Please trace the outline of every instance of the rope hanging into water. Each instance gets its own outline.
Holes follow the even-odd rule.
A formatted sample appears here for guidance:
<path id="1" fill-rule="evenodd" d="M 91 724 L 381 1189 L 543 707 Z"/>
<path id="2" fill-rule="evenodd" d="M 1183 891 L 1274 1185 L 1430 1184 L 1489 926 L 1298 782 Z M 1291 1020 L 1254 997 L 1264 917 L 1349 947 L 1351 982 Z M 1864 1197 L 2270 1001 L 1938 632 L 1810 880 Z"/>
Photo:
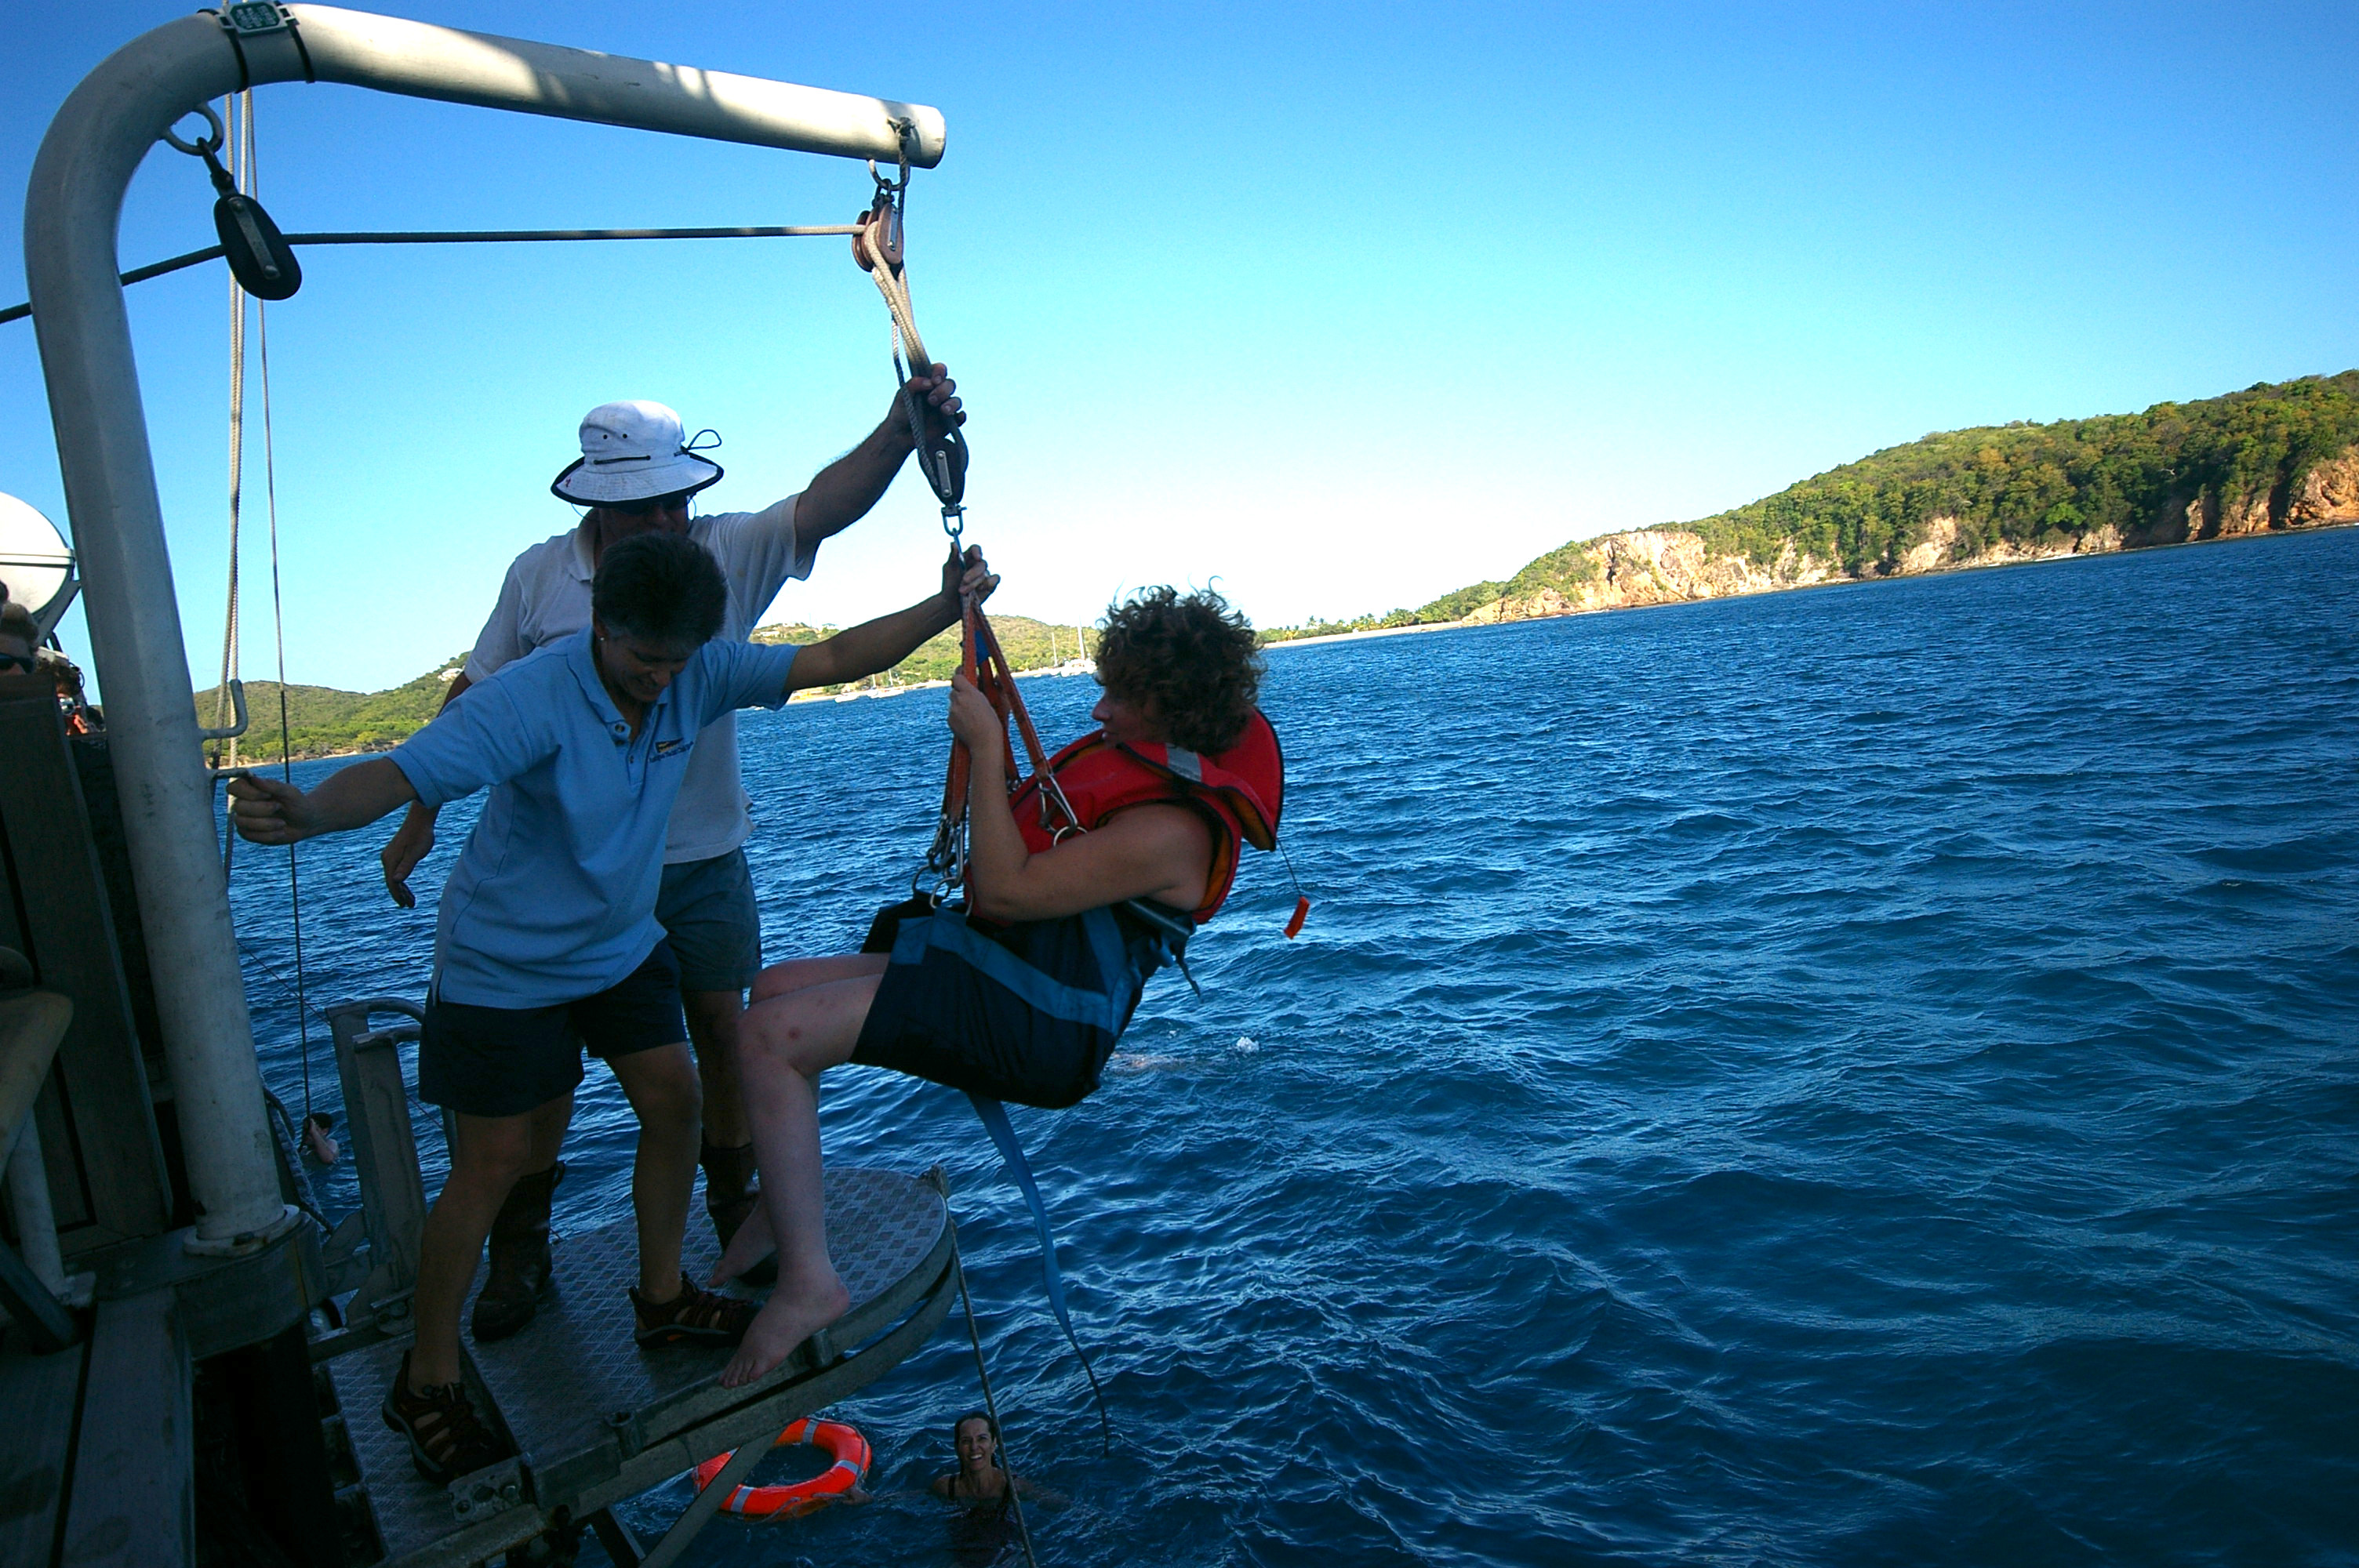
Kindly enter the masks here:
<path id="1" fill-rule="evenodd" d="M 960 1251 L 953 1239 L 953 1269 L 959 1289 L 962 1312 L 969 1334 L 987 1414 L 995 1444 L 999 1446 L 1002 1468 L 1007 1476 L 1007 1500 L 1016 1520 L 1028 1568 L 1038 1568 L 1017 1491 L 1014 1468 L 1006 1459 L 1006 1440 L 980 1340 L 979 1331 L 967 1286 Z"/>
<path id="2" fill-rule="evenodd" d="M 280 726 L 282 779 L 291 784 L 291 726 L 284 639 L 284 621 L 275 476 L 275 437 L 267 333 L 267 302 L 257 301 L 255 308 L 261 394 L 266 505 L 277 693 Z M 288 899 L 295 968 L 295 997 L 299 1028 L 305 1124 L 308 1132 L 314 1115 L 312 1097 L 312 1059 L 304 956 L 298 845 L 290 843 L 288 847 Z M 248 170 L 253 170 L 251 142 L 252 110 L 250 91 L 245 93 L 249 140 Z"/>
<path id="3" fill-rule="evenodd" d="M 240 550 L 246 369 L 246 294 L 234 273 L 228 279 L 229 329 L 227 580 L 220 676 L 212 720 L 214 730 L 228 730 L 231 723 L 232 682 L 239 678 Z M 229 99 L 225 140 L 230 176 L 241 191 L 249 189 L 252 183 L 251 103 L 245 93 Z M 215 742 L 209 762 L 214 772 L 238 766 L 238 735 L 230 732 Z M 228 871 L 234 832 L 224 837 L 224 874 Z"/>
<path id="4" fill-rule="evenodd" d="M 234 273 L 230 278 L 227 579 L 221 680 L 216 697 L 213 728 L 230 731 L 217 739 L 210 765 L 217 779 L 241 772 L 238 741 L 246 719 L 241 683 L 242 610 L 240 552 L 246 423 L 249 299 L 254 318 L 255 369 L 258 372 L 280 740 L 282 777 L 291 783 L 291 727 L 284 640 L 284 611 L 275 480 L 275 436 L 267 339 L 267 303 L 248 295 Z M 297 847 L 288 846 L 288 881 L 304 1119 L 308 1127 L 314 1111 L 310 1035 Z M 240 193 L 252 197 L 258 187 L 254 105 L 250 91 L 234 94 L 227 102 L 226 127 L 222 138 L 232 180 Z M 223 870 L 227 877 L 235 837 L 234 827 L 224 834 Z M 235 729 L 228 723 L 234 702 L 238 713 Z"/>

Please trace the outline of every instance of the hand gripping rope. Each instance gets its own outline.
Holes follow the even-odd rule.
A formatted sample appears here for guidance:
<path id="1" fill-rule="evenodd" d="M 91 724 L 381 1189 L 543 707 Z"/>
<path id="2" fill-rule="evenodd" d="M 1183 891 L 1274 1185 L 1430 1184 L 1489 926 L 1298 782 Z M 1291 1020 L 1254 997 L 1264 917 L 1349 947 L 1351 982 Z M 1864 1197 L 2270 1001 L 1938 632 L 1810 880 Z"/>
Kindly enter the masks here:
<path id="1" fill-rule="evenodd" d="M 929 373 L 933 367 L 916 326 L 904 263 L 903 219 L 916 128 L 909 120 L 892 121 L 900 143 L 897 178 L 887 178 L 870 162 L 875 190 L 871 206 L 853 224 L 852 245 L 853 259 L 875 280 L 892 319 L 892 353 L 897 375 L 905 387 L 902 398 L 920 470 L 940 503 L 945 529 L 957 553 L 963 520 L 962 494 L 969 453 L 958 425 L 931 409 L 924 399 L 905 390 L 910 374 Z"/>
<path id="2" fill-rule="evenodd" d="M 852 231 L 852 257 L 875 281 L 892 319 L 892 357 L 919 467 L 941 506 L 941 531 L 951 537 L 951 561 L 957 565 L 965 544 L 968 444 L 957 426 L 908 389 L 909 376 L 933 368 L 908 298 L 908 275 L 901 250 L 901 212 L 908 194 L 908 154 L 919 130 L 898 119 L 893 127 L 901 136 L 901 168 L 894 180 L 867 165 L 878 191 Z M 960 594 L 958 671 L 982 691 L 1000 717 L 1000 744 L 1007 748 L 1007 778 L 1016 779 L 1016 748 L 1007 739 L 1007 721 L 1013 720 L 1040 787 L 1040 820 L 1058 837 L 1081 830 L 1081 821 L 1048 763 L 1048 755 L 988 615 L 971 594 Z M 1021 1192 L 1040 1238 L 1040 1275 L 1048 1287 L 1048 1303 L 1088 1379 L 1109 1450 L 1114 1447 L 1114 1423 L 1106 1415 L 1106 1396 L 1064 1304 L 1064 1274 L 1057 1267 L 1057 1237 L 1027 1159 L 1001 1101 L 970 1092 L 967 1096 Z M 951 741 L 951 763 L 941 782 L 941 812 L 923 866 L 910 881 L 910 892 L 940 905 L 967 882 L 967 784 L 974 765 L 964 741 Z M 932 892 L 919 892 L 927 877 L 932 877 Z"/>
<path id="3" fill-rule="evenodd" d="M 901 149 L 897 176 L 890 179 L 869 164 L 876 189 L 871 206 L 855 222 L 852 241 L 853 259 L 875 282 L 892 319 L 894 362 L 919 466 L 939 501 L 953 566 L 962 561 L 967 447 L 957 425 L 908 388 L 909 377 L 933 369 L 914 319 L 905 265 L 902 222 L 916 127 L 907 121 L 896 121 Z M 1059 784 L 995 633 L 975 598 L 962 592 L 962 676 L 977 686 L 1000 716 L 1009 780 L 1019 776 L 1013 745 L 1006 736 L 1012 719 L 1041 789 L 1042 821 L 1058 837 L 1082 829 Z M 1093 1392 L 1110 1453 L 1112 1431 L 1100 1383 L 1071 1322 L 1049 1214 L 1002 1102 L 972 1092 L 967 1096 L 1026 1199 L 1040 1242 L 1046 1292 L 1052 1313 L 1079 1358 Z M 973 760 L 963 742 L 953 739 L 946 773 L 945 789 L 934 839 L 912 884 L 913 894 L 938 906 L 963 888 L 969 845 L 968 793 Z"/>

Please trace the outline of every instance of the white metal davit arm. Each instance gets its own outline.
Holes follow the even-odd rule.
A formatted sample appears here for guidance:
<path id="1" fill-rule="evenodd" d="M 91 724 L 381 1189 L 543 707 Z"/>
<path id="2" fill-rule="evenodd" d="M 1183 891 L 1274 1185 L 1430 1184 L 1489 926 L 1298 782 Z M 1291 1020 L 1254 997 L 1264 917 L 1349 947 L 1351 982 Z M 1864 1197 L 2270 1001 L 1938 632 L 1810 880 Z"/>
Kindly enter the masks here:
<path id="1" fill-rule="evenodd" d="M 456 103 L 800 151 L 934 166 L 943 153 L 944 121 L 933 108 L 451 29 L 329 6 L 241 4 L 185 17 L 147 32 L 108 57 L 67 99 L 44 138 L 29 181 L 25 221 L 27 275 L 99 675 L 191 1188 L 200 1212 L 191 1250 L 231 1253 L 265 1244 L 294 1222 L 281 1200 L 230 914 L 115 251 L 120 211 L 129 178 L 165 130 L 201 103 L 250 85 L 311 79 Z"/>

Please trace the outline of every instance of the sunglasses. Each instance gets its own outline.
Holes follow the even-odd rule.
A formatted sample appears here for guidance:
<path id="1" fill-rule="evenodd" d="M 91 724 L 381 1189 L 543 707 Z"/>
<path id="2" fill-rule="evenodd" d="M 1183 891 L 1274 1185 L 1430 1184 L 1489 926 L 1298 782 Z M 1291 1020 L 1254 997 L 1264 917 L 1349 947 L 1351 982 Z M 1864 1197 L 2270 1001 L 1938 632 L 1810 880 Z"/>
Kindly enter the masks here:
<path id="1" fill-rule="evenodd" d="M 687 509 L 692 492 L 683 492 L 635 502 L 606 503 L 606 510 L 628 516 L 643 516 L 657 513 Z"/>

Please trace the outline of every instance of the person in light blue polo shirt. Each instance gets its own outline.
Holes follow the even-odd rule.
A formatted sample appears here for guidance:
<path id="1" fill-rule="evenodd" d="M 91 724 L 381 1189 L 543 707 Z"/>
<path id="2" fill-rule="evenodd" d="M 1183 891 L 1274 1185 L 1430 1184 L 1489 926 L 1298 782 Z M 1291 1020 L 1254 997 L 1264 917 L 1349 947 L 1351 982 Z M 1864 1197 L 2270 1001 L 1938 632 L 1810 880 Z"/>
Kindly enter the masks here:
<path id="1" fill-rule="evenodd" d="M 680 1270 L 680 1254 L 700 1146 L 700 1096 L 673 961 L 655 914 L 668 818 L 690 757 L 713 719 L 740 708 L 778 706 L 796 689 L 849 681 L 890 667 L 959 619 L 962 593 L 984 597 L 996 585 L 976 550 L 945 566 L 943 589 L 913 606 L 800 649 L 717 641 L 728 589 L 710 552 L 680 535 L 647 533 L 609 548 L 593 581 L 592 627 L 501 668 L 388 756 L 343 768 L 310 793 L 259 776 L 234 781 L 232 811 L 242 837 L 278 844 L 364 826 L 414 800 L 434 807 L 488 786 L 493 792 L 442 895 L 434 980 L 419 1049 L 419 1095 L 454 1113 L 451 1172 L 426 1222 L 414 1305 L 417 1337 L 382 1408 L 387 1422 L 408 1436 L 418 1469 L 439 1484 L 503 1458 L 506 1448 L 470 1405 L 461 1378 L 460 1314 L 492 1221 L 528 1161 L 533 1117 L 573 1095 L 585 1047 L 613 1070 L 641 1123 L 633 1183 L 641 1277 L 631 1296 L 639 1343 L 735 1343 L 755 1315 L 755 1303 L 697 1288 Z"/>

